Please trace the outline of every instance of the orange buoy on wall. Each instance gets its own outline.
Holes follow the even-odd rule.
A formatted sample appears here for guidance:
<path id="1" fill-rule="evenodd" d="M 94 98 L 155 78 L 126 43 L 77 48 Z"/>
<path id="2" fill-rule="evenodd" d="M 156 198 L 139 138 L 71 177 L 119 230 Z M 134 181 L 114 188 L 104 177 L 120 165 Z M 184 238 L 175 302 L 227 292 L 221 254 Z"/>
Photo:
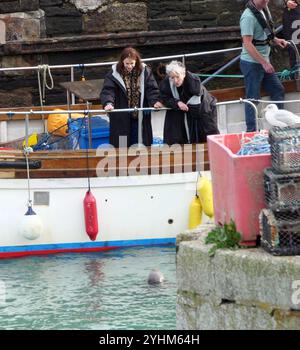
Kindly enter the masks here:
<path id="1" fill-rule="evenodd" d="M 91 240 L 93 241 L 96 239 L 98 232 L 98 224 L 97 205 L 96 200 L 90 190 L 89 189 L 86 193 L 84 200 L 84 207 L 85 223 L 86 231 Z"/>

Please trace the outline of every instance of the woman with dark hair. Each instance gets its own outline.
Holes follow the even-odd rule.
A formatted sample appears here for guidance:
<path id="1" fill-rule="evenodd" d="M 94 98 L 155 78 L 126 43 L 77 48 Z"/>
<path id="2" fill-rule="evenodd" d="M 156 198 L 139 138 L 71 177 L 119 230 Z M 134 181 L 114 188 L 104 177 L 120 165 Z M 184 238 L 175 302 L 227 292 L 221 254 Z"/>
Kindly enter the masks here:
<path id="1" fill-rule="evenodd" d="M 140 54 L 134 48 L 128 47 L 123 50 L 118 63 L 113 65 L 111 70 L 106 76 L 100 96 L 101 102 L 107 112 L 116 109 L 151 107 L 160 108 L 164 106 L 159 102 L 159 89 L 150 68 L 141 62 Z M 114 147 L 129 146 L 138 143 L 138 119 L 142 120 L 142 141 L 144 145 L 150 146 L 153 140 L 151 121 L 151 113 L 141 112 L 118 112 L 110 113 L 110 142 Z M 120 137 L 124 137 L 121 142 Z"/>
<path id="2" fill-rule="evenodd" d="M 163 104 L 171 109 L 166 111 L 166 115 L 164 129 L 164 142 L 170 145 L 173 144 L 195 143 L 206 142 L 206 135 L 218 134 L 216 99 L 206 89 L 201 83 L 200 79 L 190 72 L 186 70 L 185 66 L 179 61 L 173 61 L 165 67 L 167 75 L 160 85 L 161 100 Z"/>

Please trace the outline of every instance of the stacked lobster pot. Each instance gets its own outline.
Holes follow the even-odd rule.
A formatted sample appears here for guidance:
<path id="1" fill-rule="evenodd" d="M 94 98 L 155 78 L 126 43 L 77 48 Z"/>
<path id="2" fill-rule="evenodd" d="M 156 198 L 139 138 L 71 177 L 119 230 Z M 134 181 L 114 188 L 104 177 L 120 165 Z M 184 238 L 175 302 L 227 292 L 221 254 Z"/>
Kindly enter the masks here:
<path id="1" fill-rule="evenodd" d="M 283 128 L 275 127 L 269 131 L 269 141 L 271 149 L 271 158 L 272 168 L 265 169 L 264 174 L 264 179 L 265 199 L 268 209 L 263 209 L 260 214 L 260 223 L 261 245 L 264 249 L 274 255 L 300 255 L 300 127 L 287 127 Z"/>

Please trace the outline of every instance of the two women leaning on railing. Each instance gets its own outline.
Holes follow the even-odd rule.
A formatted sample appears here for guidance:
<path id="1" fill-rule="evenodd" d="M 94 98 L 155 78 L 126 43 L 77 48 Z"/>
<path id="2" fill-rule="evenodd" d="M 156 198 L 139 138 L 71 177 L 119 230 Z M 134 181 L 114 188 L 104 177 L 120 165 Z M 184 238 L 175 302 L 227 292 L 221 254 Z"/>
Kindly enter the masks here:
<path id="1" fill-rule="evenodd" d="M 156 108 L 169 107 L 166 113 L 164 128 L 164 142 L 168 144 L 181 143 L 191 143 L 206 142 L 206 135 L 219 133 L 217 126 L 217 120 L 216 99 L 208 93 L 198 77 L 187 71 L 181 62 L 173 61 L 165 67 L 167 76 L 161 83 L 159 88 L 150 68 L 141 62 L 140 54 L 134 49 L 130 47 L 124 49 L 117 64 L 113 65 L 105 80 L 100 96 L 101 102 L 107 112 L 115 109 L 152 107 Z M 134 112 L 120 112 L 110 113 L 110 142 L 114 147 L 127 146 L 139 143 L 150 146 L 153 140 L 151 121 L 151 113 L 147 111 L 138 111 Z M 121 135 L 127 144 L 119 144 Z"/>

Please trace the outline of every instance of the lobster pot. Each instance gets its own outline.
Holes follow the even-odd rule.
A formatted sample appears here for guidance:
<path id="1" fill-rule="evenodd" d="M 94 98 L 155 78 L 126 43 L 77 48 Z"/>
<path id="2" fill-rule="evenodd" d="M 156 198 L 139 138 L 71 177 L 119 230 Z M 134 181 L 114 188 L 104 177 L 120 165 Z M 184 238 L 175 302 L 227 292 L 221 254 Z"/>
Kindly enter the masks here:
<path id="1" fill-rule="evenodd" d="M 277 127 L 272 127 L 269 132 L 269 141 L 271 149 L 271 158 L 272 166 L 275 171 L 279 173 L 285 173 L 300 172 L 300 127 L 287 127 L 283 128 Z"/>
<path id="2" fill-rule="evenodd" d="M 300 255 L 300 211 L 282 211 L 278 212 L 267 209 L 263 209 L 260 214 L 259 219 L 261 239 L 261 247 L 273 255 Z"/>
<path id="3" fill-rule="evenodd" d="M 264 171 L 264 178 L 265 200 L 268 207 L 276 211 L 280 210 L 295 209 L 295 207 L 300 207 L 300 173 L 294 173 L 280 174 L 276 173 L 270 168 L 266 168 Z"/>

